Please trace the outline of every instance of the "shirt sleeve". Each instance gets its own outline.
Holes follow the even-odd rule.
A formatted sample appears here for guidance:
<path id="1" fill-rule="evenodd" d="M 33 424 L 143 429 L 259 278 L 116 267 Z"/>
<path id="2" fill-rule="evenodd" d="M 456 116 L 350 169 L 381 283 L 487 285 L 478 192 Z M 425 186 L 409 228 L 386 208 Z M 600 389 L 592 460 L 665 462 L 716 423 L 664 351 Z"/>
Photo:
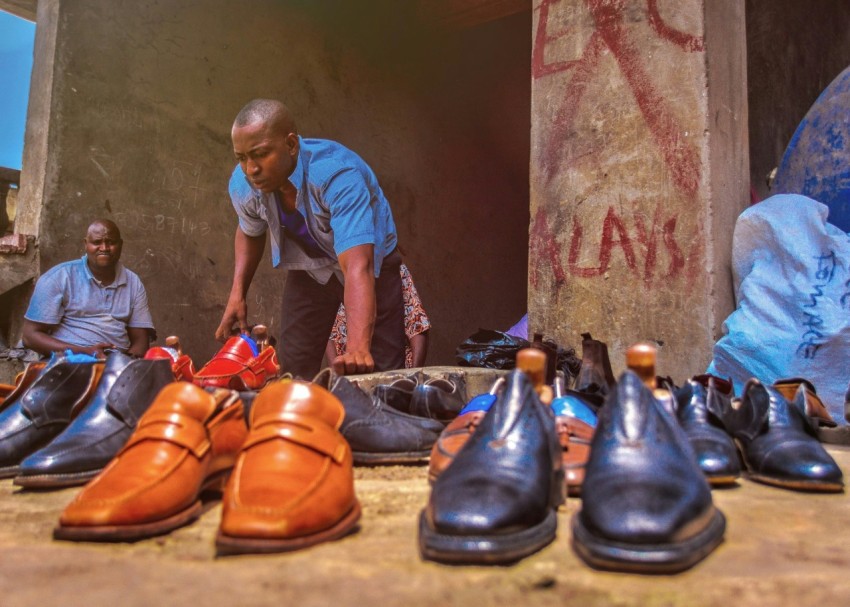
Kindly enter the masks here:
<path id="1" fill-rule="evenodd" d="M 375 212 L 371 204 L 371 194 L 364 178 L 356 168 L 347 168 L 338 172 L 329 180 L 324 189 L 324 197 L 330 211 L 330 225 L 334 235 L 334 250 L 337 256 L 355 246 L 366 244 L 375 244 Z"/>
<path id="2" fill-rule="evenodd" d="M 59 325 L 65 313 L 65 290 L 67 286 L 67 280 L 63 273 L 52 270 L 41 276 L 37 282 L 27 310 L 24 317 L 31 321 L 51 325 Z"/>
<path id="3" fill-rule="evenodd" d="M 146 328 L 153 329 L 154 327 L 147 300 L 146 291 L 142 282 L 139 280 L 134 283 L 134 292 L 131 294 L 132 298 L 132 306 L 129 318 L 127 324 L 128 328 Z"/>
<path id="4" fill-rule="evenodd" d="M 250 237 L 255 237 L 264 234 L 268 227 L 267 221 L 260 215 L 258 202 L 252 190 L 246 181 L 241 169 L 237 166 L 232 174 L 229 185 L 229 193 L 232 204 L 238 216 L 238 224 L 243 233 Z"/>

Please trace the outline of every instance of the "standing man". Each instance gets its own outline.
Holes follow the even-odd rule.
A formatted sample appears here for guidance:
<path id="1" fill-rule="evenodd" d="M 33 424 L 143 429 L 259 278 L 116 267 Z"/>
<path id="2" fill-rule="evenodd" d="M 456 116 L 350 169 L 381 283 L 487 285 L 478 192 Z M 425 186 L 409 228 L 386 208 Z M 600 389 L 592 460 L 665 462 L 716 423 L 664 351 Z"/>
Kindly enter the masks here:
<path id="1" fill-rule="evenodd" d="M 280 101 L 259 99 L 250 102 L 236 115 L 231 134 L 234 152 L 239 163 L 232 175 L 228 191 L 239 219 L 235 237 L 235 263 L 233 285 L 216 337 L 224 342 L 236 322 L 240 331 L 248 332 L 247 293 L 264 249 L 267 230 L 271 234 L 272 266 L 288 269 L 282 304 L 282 325 L 279 353 L 283 371 L 308 379 L 319 371 L 327 340 L 340 303 L 344 303 L 348 317 L 348 341 L 346 351 L 331 362 L 336 372 L 349 374 L 403 368 L 405 336 L 402 291 L 396 229 L 389 205 L 372 170 L 358 155 L 334 141 L 301 138 L 289 110 Z"/>
<path id="2" fill-rule="evenodd" d="M 105 358 L 105 349 L 117 349 L 142 358 L 149 347 L 151 334 L 154 329 L 143 284 L 137 275 L 124 267 L 119 261 L 123 244 L 118 226 L 110 220 L 98 219 L 89 226 L 84 240 L 85 254 L 81 259 L 66 262 L 52 268 L 39 278 L 24 319 L 22 335 L 25 346 L 44 355 L 69 349 L 74 352 Z"/>

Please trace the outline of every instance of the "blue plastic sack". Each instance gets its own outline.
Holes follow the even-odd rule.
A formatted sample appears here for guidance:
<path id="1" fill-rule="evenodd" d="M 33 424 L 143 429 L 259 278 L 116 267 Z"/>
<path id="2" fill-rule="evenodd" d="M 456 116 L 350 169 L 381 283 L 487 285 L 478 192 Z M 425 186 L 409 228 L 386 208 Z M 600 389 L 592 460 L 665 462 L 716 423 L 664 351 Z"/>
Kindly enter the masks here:
<path id="1" fill-rule="evenodd" d="M 836 421 L 843 424 L 845 395 L 850 377 L 847 363 L 850 352 L 850 236 L 827 221 L 828 207 L 808 197 L 792 194 L 775 195 L 746 210 L 737 220 L 733 237 L 732 268 L 737 309 L 723 323 L 724 336 L 716 343 L 707 373 L 731 378 L 738 394 L 748 379 L 754 377 L 766 384 L 782 378 L 804 377 L 813 383 L 820 397 Z"/>

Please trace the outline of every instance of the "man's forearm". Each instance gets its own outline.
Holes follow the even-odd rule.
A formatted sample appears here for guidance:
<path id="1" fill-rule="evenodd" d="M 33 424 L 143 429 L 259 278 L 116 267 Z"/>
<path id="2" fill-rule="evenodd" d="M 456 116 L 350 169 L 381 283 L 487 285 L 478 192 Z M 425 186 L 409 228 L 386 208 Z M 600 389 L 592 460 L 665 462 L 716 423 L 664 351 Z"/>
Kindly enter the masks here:
<path id="1" fill-rule="evenodd" d="M 55 338 L 48 334 L 42 332 L 34 331 L 24 335 L 23 342 L 26 347 L 40 354 L 48 355 L 54 352 L 62 352 L 69 349 L 73 352 L 78 353 L 89 353 L 90 348 L 83 346 L 74 345 Z"/>
<path id="2" fill-rule="evenodd" d="M 350 272 L 346 277 L 344 293 L 344 300 L 347 318 L 347 351 L 370 351 L 376 318 L 375 279 L 371 271 L 367 272 Z"/>
<path id="3" fill-rule="evenodd" d="M 237 226 L 234 242 L 235 257 L 233 282 L 230 294 L 231 298 L 237 297 L 243 299 L 247 296 L 248 290 L 261 260 L 265 246 L 266 234 L 254 237 L 247 235 Z"/>

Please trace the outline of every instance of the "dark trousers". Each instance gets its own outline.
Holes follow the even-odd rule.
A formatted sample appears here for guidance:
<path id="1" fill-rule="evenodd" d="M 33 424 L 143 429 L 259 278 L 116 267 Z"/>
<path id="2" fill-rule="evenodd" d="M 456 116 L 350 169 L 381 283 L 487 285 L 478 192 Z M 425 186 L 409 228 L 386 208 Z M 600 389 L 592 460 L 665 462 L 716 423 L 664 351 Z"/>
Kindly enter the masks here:
<path id="1" fill-rule="evenodd" d="M 318 373 L 339 306 L 343 301 L 344 287 L 336 276 L 332 276 L 326 285 L 320 285 L 306 271 L 290 270 L 287 275 L 283 296 L 281 337 L 277 349 L 283 372 L 288 372 L 299 378 L 310 380 Z M 400 272 L 401 256 L 396 250 L 383 260 L 380 273 L 375 282 L 377 315 L 371 346 L 376 372 L 404 368 L 405 353 L 404 308 Z"/>

